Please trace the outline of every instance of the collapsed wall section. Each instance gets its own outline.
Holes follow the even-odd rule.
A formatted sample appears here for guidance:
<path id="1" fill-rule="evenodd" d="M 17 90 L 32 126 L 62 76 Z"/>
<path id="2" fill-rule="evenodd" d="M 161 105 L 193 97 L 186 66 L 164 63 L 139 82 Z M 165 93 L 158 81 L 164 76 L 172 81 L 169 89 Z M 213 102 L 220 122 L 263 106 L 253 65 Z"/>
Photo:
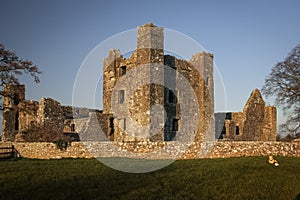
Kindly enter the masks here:
<path id="1" fill-rule="evenodd" d="M 255 88 L 252 92 L 242 112 L 234 112 L 225 114 L 215 114 L 219 118 L 215 121 L 221 123 L 218 127 L 218 131 L 222 130 L 221 137 L 215 139 L 222 139 L 236 141 L 276 141 L 277 127 L 276 107 L 272 106 L 265 106 L 265 103 L 259 90 Z"/>
<path id="2" fill-rule="evenodd" d="M 40 101 L 38 110 L 37 111 L 37 123 L 41 126 L 47 127 L 53 130 L 47 130 L 61 133 L 63 132 L 64 124 L 64 115 L 63 110 L 59 102 L 50 98 L 42 98 Z"/>
<path id="3" fill-rule="evenodd" d="M 3 103 L 2 124 L 2 140 L 5 141 L 14 141 L 15 137 L 18 133 L 20 128 L 19 119 L 19 115 L 18 104 L 23 101 L 25 100 L 25 85 L 4 85 L 3 88 L 4 96 Z"/>

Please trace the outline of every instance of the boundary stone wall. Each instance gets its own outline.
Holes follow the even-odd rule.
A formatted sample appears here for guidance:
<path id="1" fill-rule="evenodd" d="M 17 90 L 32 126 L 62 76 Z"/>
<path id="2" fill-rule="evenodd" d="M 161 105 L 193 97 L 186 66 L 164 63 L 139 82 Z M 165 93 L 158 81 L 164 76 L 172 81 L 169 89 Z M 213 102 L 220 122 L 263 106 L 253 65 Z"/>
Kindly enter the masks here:
<path id="1" fill-rule="evenodd" d="M 288 142 L 274 142 L 252 141 L 254 142 L 244 141 L 233 142 L 217 141 L 219 142 L 202 144 L 196 143 L 188 144 L 184 144 L 176 142 L 154 142 L 132 143 L 95 142 L 73 142 L 68 145 L 66 149 L 59 149 L 56 144 L 47 142 L 16 142 L 12 143 L 18 154 L 22 157 L 34 159 L 50 159 L 73 158 L 93 158 L 94 156 L 99 157 L 129 157 L 155 159 L 172 159 L 175 157 L 181 159 L 213 158 L 222 158 L 248 156 L 267 156 L 271 155 L 276 156 L 283 156 L 300 157 L 300 141 Z M 6 145 L 7 144 L 1 141 L 0 146 Z"/>

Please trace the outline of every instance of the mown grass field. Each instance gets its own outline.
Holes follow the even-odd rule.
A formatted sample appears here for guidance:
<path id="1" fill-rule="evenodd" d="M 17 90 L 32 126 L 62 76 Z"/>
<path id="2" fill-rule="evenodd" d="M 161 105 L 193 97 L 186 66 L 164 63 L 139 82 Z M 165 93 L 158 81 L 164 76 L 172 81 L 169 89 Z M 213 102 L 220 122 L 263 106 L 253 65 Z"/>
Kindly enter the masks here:
<path id="1" fill-rule="evenodd" d="M 240 158 L 216 159 L 184 160 L 176 161 L 167 167 L 154 172 L 142 174 L 136 174 L 121 172 L 105 166 L 95 159 L 73 159 L 51 160 L 31 160 L 27 159 L 13 160 L 0 160 L 0 199 L 112 199 L 218 199 L 280 199 L 284 200 L 291 199 L 296 199 L 300 197 L 300 158 L 276 157 L 281 166 L 276 167 L 267 163 L 267 157 L 242 157 Z"/>

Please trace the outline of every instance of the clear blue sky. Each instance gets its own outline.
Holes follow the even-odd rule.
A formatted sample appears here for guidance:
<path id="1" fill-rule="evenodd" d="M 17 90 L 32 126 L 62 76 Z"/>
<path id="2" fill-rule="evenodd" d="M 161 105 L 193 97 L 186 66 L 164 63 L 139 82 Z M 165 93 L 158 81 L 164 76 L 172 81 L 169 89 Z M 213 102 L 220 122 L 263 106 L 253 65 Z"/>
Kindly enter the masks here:
<path id="1" fill-rule="evenodd" d="M 87 54 L 97 45 L 109 37 L 120 32 L 135 28 L 148 22 L 184 33 L 197 41 L 208 51 L 215 54 L 215 62 L 221 73 L 226 88 L 227 100 L 227 111 L 241 111 L 253 88 L 261 88 L 264 82 L 265 77 L 276 63 L 286 57 L 288 53 L 295 45 L 300 43 L 300 1 L 295 0 L 279 1 L 203 1 L 199 0 L 193 1 L 158 1 L 154 0 L 148 1 L 82 1 L 70 0 L 66 1 L 56 0 L 49 1 L 33 0 L 20 1 L 12 0 L 0 0 L 0 42 L 4 44 L 7 49 L 13 50 L 22 58 L 32 60 L 43 72 L 40 84 L 36 85 L 29 79 L 24 80 L 27 88 L 26 95 L 28 99 L 38 100 L 42 97 L 51 97 L 66 105 L 70 105 L 72 101 L 72 91 L 77 71 Z"/>

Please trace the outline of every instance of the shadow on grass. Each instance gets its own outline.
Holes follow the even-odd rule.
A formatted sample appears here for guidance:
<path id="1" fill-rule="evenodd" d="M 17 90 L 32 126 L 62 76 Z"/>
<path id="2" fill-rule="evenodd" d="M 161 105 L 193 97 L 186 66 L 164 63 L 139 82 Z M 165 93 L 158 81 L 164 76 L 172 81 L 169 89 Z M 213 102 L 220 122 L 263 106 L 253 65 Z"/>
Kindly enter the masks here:
<path id="1" fill-rule="evenodd" d="M 15 159 L 0 162 L 0 184 L 1 192 L 0 199 L 285 199 L 299 199 L 300 183 L 300 158 L 276 157 L 280 164 L 279 168 L 267 163 L 268 157 L 243 157 L 241 158 L 215 159 L 183 160 L 179 160 L 160 170 L 148 173 L 138 174 L 121 172 L 110 168 L 104 165 L 95 159 L 77 159 L 43 160 Z M 135 166 L 137 161 L 141 166 L 146 165 L 154 161 L 120 158 L 105 158 L 106 162 L 122 162 L 129 166 Z"/>

